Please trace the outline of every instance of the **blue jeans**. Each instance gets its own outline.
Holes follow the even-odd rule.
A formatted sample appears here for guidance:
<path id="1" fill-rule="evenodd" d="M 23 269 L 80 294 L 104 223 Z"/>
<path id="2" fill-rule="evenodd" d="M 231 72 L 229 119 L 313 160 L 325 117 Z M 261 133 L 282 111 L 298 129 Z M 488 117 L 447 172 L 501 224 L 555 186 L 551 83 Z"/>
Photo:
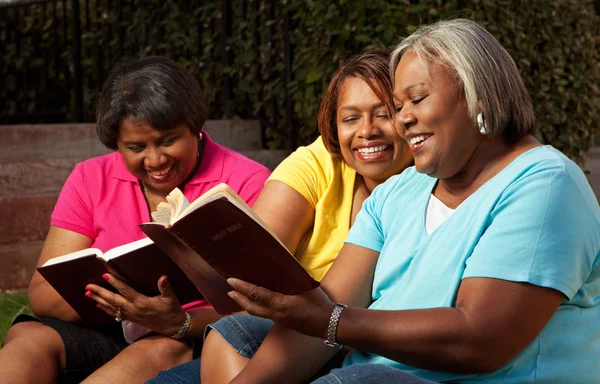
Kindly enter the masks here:
<path id="1" fill-rule="evenodd" d="M 196 384 L 200 382 L 200 359 L 196 359 L 165 371 L 160 371 L 156 378 L 153 379 L 146 382 L 146 384 L 192 384 L 192 383 Z"/>
<path id="2" fill-rule="evenodd" d="M 208 326 L 205 333 L 205 337 L 211 329 L 218 333 L 225 341 L 241 355 L 249 359 L 253 357 L 270 330 L 273 326 L 273 321 L 249 315 L 232 315 L 224 318 Z M 394 368 L 378 364 L 361 364 L 330 370 L 329 373 L 316 379 L 312 384 L 352 384 L 356 383 L 373 384 L 393 383 L 402 384 L 435 384 L 430 381 L 422 379 L 410 374 Z M 198 359 L 160 373 L 157 378 L 148 382 L 154 384 L 171 384 L 198 383 L 200 374 L 200 363 Z"/>
<path id="3" fill-rule="evenodd" d="M 405 384 L 437 384 L 434 382 L 423 379 L 411 374 L 392 367 L 380 364 L 360 364 L 334 369 L 330 373 L 315 380 L 311 384 L 380 384 L 384 383 Z"/>

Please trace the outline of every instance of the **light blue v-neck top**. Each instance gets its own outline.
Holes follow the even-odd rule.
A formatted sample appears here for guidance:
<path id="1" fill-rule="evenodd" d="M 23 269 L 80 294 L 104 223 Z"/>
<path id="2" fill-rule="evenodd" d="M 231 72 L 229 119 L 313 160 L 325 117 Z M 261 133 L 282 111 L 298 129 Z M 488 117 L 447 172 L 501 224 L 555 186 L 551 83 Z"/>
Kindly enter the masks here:
<path id="1" fill-rule="evenodd" d="M 487 277 L 527 283 L 559 290 L 566 298 L 538 337 L 502 369 L 492 374 L 480 375 L 460 375 L 414 368 L 373 354 L 355 351 L 346 358 L 345 365 L 364 363 L 380 363 L 395 367 L 434 381 L 505 383 L 600 383 L 600 208 L 587 180 L 578 166 L 554 148 L 544 145 L 524 153 L 472 195 L 443 223 L 429 236 L 425 229 L 425 214 L 430 195 L 437 181 L 410 168 L 379 186 L 365 202 L 346 241 L 380 252 L 372 289 L 372 309 L 397 310 L 454 306 L 457 292 L 461 279 L 469 277 Z M 490 345 L 489 351 L 493 354 L 494 346 Z"/>

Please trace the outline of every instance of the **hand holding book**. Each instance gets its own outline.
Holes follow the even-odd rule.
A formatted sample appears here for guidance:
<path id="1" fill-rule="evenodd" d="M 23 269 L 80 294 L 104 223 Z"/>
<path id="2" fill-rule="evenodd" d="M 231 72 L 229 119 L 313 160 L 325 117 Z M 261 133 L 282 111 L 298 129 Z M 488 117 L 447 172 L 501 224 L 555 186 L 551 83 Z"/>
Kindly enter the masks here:
<path id="1" fill-rule="evenodd" d="M 167 276 L 162 276 L 156 284 L 160 295 L 149 297 L 141 294 L 114 276 L 106 274 L 102 276 L 119 294 L 116 294 L 95 284 L 89 284 L 86 288 L 86 296 L 95 301 L 100 308 L 111 317 L 115 317 L 118 312 L 120 318 L 137 324 L 164 335 L 172 336 L 181 326 L 185 319 L 185 313 L 172 289 Z"/>

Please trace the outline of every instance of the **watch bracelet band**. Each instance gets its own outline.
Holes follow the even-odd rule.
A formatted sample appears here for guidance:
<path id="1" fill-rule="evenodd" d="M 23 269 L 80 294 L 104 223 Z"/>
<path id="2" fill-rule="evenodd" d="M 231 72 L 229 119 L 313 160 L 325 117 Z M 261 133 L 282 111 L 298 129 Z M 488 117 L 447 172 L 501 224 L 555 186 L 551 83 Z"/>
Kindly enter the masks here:
<path id="1" fill-rule="evenodd" d="M 185 336 L 189 329 L 191 324 L 191 316 L 186 310 L 185 314 L 186 318 L 184 323 L 182 327 L 174 334 L 170 337 L 177 340 L 181 339 Z"/>
<path id="2" fill-rule="evenodd" d="M 327 330 L 327 335 L 324 341 L 325 345 L 335 348 L 341 348 L 342 346 L 341 344 L 337 343 L 336 338 L 337 330 L 340 317 L 342 312 L 347 306 L 343 304 L 335 304 L 335 306 L 331 314 Z"/>

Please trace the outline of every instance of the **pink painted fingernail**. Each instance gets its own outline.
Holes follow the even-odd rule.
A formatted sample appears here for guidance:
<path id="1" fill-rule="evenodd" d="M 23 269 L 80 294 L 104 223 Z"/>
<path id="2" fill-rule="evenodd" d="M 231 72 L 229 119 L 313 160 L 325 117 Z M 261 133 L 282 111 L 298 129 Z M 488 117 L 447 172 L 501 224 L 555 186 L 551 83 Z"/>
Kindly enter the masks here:
<path id="1" fill-rule="evenodd" d="M 169 285 L 168 278 L 166 275 L 163 281 L 162 280 L 162 285 L 163 287 L 167 287 Z"/>
<path id="2" fill-rule="evenodd" d="M 102 277 L 106 280 L 108 281 L 110 277 L 109 276 L 108 274 L 103 274 Z"/>
<path id="3" fill-rule="evenodd" d="M 89 291 L 88 290 L 85 294 L 86 297 L 90 298 L 92 297 L 92 293 Z"/>
<path id="4" fill-rule="evenodd" d="M 85 287 L 86 291 L 92 291 L 92 289 L 89 285 Z"/>

